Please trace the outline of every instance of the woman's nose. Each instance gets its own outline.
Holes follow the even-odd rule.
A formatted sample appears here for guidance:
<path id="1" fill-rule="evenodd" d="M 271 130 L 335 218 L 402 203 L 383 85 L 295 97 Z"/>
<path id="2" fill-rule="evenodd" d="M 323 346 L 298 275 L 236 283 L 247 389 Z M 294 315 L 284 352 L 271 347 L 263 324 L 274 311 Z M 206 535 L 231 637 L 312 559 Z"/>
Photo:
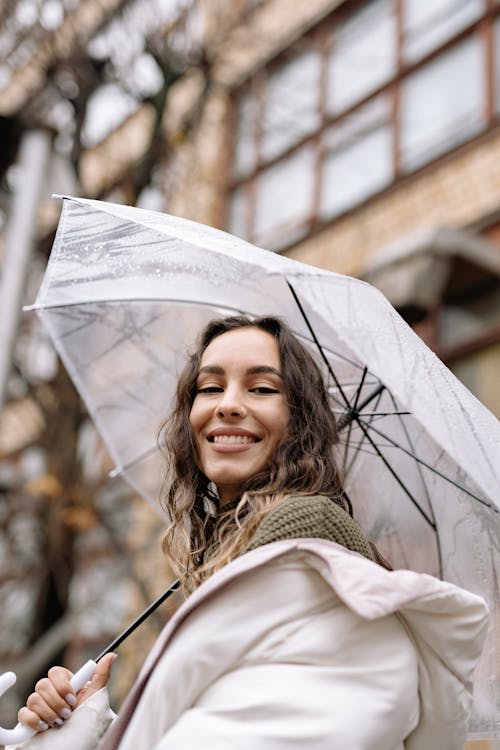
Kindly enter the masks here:
<path id="1" fill-rule="evenodd" d="M 230 391 L 225 391 L 218 403 L 216 408 L 216 412 L 218 416 L 226 418 L 230 416 L 239 417 L 245 416 L 246 410 L 241 397 L 238 393 Z"/>

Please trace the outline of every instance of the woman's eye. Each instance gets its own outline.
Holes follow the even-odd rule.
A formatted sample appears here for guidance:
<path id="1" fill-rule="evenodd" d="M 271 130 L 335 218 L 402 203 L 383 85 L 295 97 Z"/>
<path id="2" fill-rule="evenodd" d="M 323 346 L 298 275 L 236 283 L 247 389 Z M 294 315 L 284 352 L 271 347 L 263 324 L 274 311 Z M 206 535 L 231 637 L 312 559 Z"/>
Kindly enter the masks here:
<path id="1" fill-rule="evenodd" d="M 218 386 L 202 386 L 204 387 L 199 387 L 197 390 L 197 394 L 208 393 L 218 393 L 223 391 L 222 387 Z"/>
<path id="2" fill-rule="evenodd" d="M 268 386 L 257 386 L 259 387 L 252 388 L 251 391 L 255 393 L 262 394 L 276 394 L 280 392 L 276 389 Z"/>

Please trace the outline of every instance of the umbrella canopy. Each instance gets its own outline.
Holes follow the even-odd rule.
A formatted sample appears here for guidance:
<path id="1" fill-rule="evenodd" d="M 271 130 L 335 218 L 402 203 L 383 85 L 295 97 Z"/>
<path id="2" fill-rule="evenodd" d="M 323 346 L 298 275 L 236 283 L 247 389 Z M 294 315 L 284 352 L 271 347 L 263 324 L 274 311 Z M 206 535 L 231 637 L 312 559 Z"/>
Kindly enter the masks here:
<path id="1" fill-rule="evenodd" d="M 404 322 L 379 291 L 362 281 L 308 266 L 254 246 L 225 233 L 185 220 L 134 208 L 83 199 L 65 198 L 52 254 L 34 309 L 38 312 L 111 453 L 119 472 L 156 507 L 165 472 L 157 446 L 157 433 L 170 408 L 177 378 L 201 328 L 212 318 L 239 313 L 281 315 L 313 353 L 322 368 L 340 429 L 339 459 L 358 522 L 393 565 L 433 574 L 483 595 L 490 605 L 497 635 L 500 561 L 499 466 L 500 428 L 497 420 L 446 368 Z M 491 652 L 485 654 L 478 678 L 473 731 L 492 733 L 499 692 Z"/>

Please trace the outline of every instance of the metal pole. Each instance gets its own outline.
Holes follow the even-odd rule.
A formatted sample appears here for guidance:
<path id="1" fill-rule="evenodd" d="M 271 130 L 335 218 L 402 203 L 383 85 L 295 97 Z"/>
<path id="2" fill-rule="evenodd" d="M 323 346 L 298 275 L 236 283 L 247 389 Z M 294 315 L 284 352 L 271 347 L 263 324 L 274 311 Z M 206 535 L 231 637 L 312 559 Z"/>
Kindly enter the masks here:
<path id="1" fill-rule="evenodd" d="M 6 245 L 0 285 L 0 411 L 4 404 L 8 379 L 10 373 L 15 341 L 28 267 L 36 231 L 38 206 L 46 174 L 51 147 L 51 138 L 48 132 L 41 130 L 30 130 L 22 137 L 18 162 L 20 171 L 12 201 L 12 208 L 6 231 Z"/>

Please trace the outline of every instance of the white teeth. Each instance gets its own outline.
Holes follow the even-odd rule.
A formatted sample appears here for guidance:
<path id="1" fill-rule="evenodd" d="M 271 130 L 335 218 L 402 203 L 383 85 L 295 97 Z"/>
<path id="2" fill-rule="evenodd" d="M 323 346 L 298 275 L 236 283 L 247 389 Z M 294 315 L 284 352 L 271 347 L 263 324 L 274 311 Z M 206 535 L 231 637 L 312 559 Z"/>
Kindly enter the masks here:
<path id="1" fill-rule="evenodd" d="M 247 444 L 251 443 L 256 442 L 256 439 L 252 437 L 244 435 L 216 435 L 212 438 L 214 443 L 235 444 Z"/>

